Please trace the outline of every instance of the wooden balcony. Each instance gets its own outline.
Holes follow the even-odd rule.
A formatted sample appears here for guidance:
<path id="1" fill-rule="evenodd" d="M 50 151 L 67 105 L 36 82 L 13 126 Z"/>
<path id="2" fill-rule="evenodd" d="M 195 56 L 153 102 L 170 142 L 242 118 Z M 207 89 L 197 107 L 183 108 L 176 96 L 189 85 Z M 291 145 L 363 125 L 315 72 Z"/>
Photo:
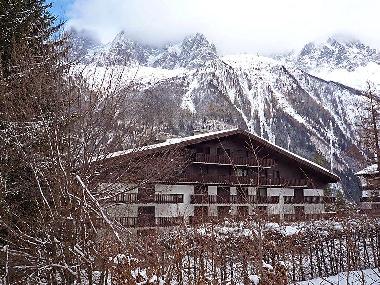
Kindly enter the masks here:
<path id="1" fill-rule="evenodd" d="M 262 159 L 258 161 L 258 160 L 251 158 L 238 157 L 223 155 L 213 155 L 200 153 L 196 153 L 195 156 L 194 163 L 216 164 L 229 165 L 241 166 L 254 167 L 270 167 L 274 165 L 274 160 L 272 159 Z"/>
<path id="2" fill-rule="evenodd" d="M 162 204 L 183 203 L 183 194 L 154 194 L 154 196 L 148 196 L 144 195 L 143 197 L 137 193 L 122 193 L 115 196 L 112 201 L 117 203 L 140 204 L 153 203 Z"/>
<path id="3" fill-rule="evenodd" d="M 160 227 L 164 227 L 177 226 L 184 224 L 184 218 L 182 217 L 156 217 L 156 226 Z"/>
<path id="4" fill-rule="evenodd" d="M 306 196 L 302 198 L 299 198 L 291 196 L 284 196 L 284 204 L 321 204 L 325 201 L 323 201 L 324 197 L 318 196 Z"/>
<path id="5" fill-rule="evenodd" d="M 152 219 L 152 218 L 153 217 L 149 216 L 140 215 L 139 217 L 118 217 L 114 219 L 123 226 L 128 228 L 149 227 L 166 227 L 182 225 L 184 222 L 184 218 L 182 217 L 156 217 Z M 100 222 L 98 226 L 102 226 L 100 224 Z"/>
<path id="6" fill-rule="evenodd" d="M 240 196 L 234 195 L 226 196 L 210 195 L 200 194 L 191 195 L 190 203 L 193 204 L 275 204 L 279 203 L 279 197 L 263 197 L 250 195 L 246 196 Z"/>
<path id="7" fill-rule="evenodd" d="M 182 177 L 178 178 L 177 181 L 171 181 L 171 182 L 194 183 L 208 184 L 225 185 L 240 185 L 270 187 L 308 187 L 310 183 L 305 179 L 292 179 L 290 180 L 282 178 L 269 178 L 253 176 L 244 176 L 222 175 L 209 175 L 191 174 L 187 174 Z"/>
<path id="8" fill-rule="evenodd" d="M 112 200 L 112 202 L 121 203 L 137 203 L 137 193 L 123 193 L 116 195 Z"/>
<path id="9" fill-rule="evenodd" d="M 360 198 L 360 202 L 380 202 L 380 197 L 373 196 L 375 197 L 362 197 Z"/>
<path id="10" fill-rule="evenodd" d="M 162 204 L 183 203 L 183 194 L 155 194 L 155 203 Z"/>
<path id="11" fill-rule="evenodd" d="M 138 223 L 137 217 L 119 217 L 114 219 L 122 225 L 122 226 L 131 228 L 136 227 L 137 227 L 137 221 Z"/>

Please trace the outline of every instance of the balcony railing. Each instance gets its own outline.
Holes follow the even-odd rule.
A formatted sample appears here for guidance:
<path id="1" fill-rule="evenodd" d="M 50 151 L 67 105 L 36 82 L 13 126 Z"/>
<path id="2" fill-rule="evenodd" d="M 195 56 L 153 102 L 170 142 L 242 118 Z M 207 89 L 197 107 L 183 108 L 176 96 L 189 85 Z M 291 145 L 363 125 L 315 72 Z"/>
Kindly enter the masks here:
<path id="1" fill-rule="evenodd" d="M 131 203 L 129 204 L 138 203 L 153 203 L 164 204 L 179 203 L 183 203 L 183 194 L 155 194 L 151 196 L 145 196 L 147 195 L 142 196 L 137 193 L 122 193 L 117 195 L 113 198 L 113 202 L 120 203 Z"/>
<path id="2" fill-rule="evenodd" d="M 292 187 L 305 187 L 310 186 L 306 179 L 290 179 L 292 180 L 281 178 L 268 178 L 253 176 L 244 176 L 222 175 L 212 175 L 204 174 L 206 175 L 194 174 L 186 174 L 185 176 L 178 178 L 177 182 L 190 183 L 215 184 L 238 185 L 263 186 L 269 186 Z"/>
<path id="3" fill-rule="evenodd" d="M 120 217 L 116 218 L 116 222 L 117 220 L 122 226 L 127 227 L 137 227 L 137 217 Z"/>
<path id="4" fill-rule="evenodd" d="M 287 204 L 320 204 L 324 202 L 324 200 L 323 202 L 324 197 L 318 196 L 307 196 L 299 198 L 298 197 L 288 196 L 284 196 L 284 203 Z M 326 198 L 328 198 L 327 196 Z"/>
<path id="5" fill-rule="evenodd" d="M 113 202 L 120 203 L 136 203 L 137 201 L 137 193 L 123 193 L 116 195 L 112 200 Z"/>
<path id="6" fill-rule="evenodd" d="M 155 194 L 155 202 L 161 204 L 179 203 L 183 203 L 183 194 Z"/>
<path id="7" fill-rule="evenodd" d="M 362 197 L 360 198 L 360 202 L 380 202 L 380 197 L 376 197 L 376 196 L 374 197 Z"/>
<path id="8" fill-rule="evenodd" d="M 263 197 L 250 195 L 244 196 L 231 195 L 229 196 L 207 195 L 203 194 L 196 194 L 191 196 L 191 201 L 190 199 L 191 204 L 255 204 L 253 203 L 262 204 L 275 204 L 279 202 L 279 197 L 274 196 L 272 197 Z"/>
<path id="9" fill-rule="evenodd" d="M 230 165 L 250 166 L 253 167 L 269 167 L 273 166 L 274 162 L 272 159 L 263 159 L 259 160 L 259 161 L 253 158 L 236 157 L 232 156 L 222 155 L 213 155 L 200 153 L 196 153 L 194 162 L 199 163 L 221 164 Z"/>
<path id="10" fill-rule="evenodd" d="M 156 217 L 156 225 L 160 227 L 166 227 L 182 225 L 184 222 L 184 218 L 182 217 Z"/>
<path id="11" fill-rule="evenodd" d="M 130 228 L 143 227 L 156 227 L 154 226 L 163 227 L 177 226 L 184 223 L 184 218 L 182 217 L 156 217 L 140 215 L 139 217 L 118 217 L 114 219 L 122 225 L 122 226 Z M 98 226 L 103 226 L 100 222 Z"/>

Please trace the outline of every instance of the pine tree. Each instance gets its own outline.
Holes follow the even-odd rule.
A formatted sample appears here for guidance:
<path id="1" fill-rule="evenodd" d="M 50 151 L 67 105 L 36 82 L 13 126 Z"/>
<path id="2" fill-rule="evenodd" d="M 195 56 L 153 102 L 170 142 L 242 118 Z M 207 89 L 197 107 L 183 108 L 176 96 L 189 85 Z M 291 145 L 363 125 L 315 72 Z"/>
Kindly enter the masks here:
<path id="1" fill-rule="evenodd" d="M 16 49 L 20 49 L 20 46 L 27 49 L 29 54 L 34 58 L 33 62 L 40 62 L 47 59 L 42 56 L 56 44 L 52 40 L 56 32 L 60 29 L 61 25 L 54 25 L 56 19 L 48 10 L 52 4 L 46 4 L 41 0 L 0 0 L 0 47 L 1 69 L 3 76 L 6 78 L 17 72 L 14 65 L 17 64 L 15 57 Z"/>

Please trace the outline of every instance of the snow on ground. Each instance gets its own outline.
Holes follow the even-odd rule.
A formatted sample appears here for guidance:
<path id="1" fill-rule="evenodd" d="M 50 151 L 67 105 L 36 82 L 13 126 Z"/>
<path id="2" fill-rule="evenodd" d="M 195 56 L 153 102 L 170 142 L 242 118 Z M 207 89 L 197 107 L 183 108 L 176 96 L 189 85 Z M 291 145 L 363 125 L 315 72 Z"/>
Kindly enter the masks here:
<path id="1" fill-rule="evenodd" d="M 377 269 L 367 269 L 362 271 L 354 271 L 347 273 L 348 272 L 343 272 L 337 275 L 324 278 L 318 278 L 306 281 L 298 282 L 292 285 L 380 285 L 380 271 Z"/>

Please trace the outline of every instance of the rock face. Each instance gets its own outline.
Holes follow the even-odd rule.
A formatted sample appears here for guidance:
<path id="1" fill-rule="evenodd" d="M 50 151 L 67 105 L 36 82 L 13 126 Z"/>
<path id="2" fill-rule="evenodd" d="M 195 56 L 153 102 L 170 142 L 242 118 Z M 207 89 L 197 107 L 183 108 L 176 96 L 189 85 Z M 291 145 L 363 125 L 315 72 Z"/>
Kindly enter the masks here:
<path id="1" fill-rule="evenodd" d="M 297 67 L 309 72 L 312 71 L 325 69 L 329 70 L 340 69 L 345 69 L 349 71 L 353 71 L 359 67 L 364 66 L 371 62 L 380 63 L 380 55 L 377 51 L 355 39 L 351 39 L 342 37 L 331 37 L 327 39 L 327 41 L 318 43 L 312 42 L 305 45 L 299 53 L 294 52 L 284 57 L 285 60 L 289 62 L 294 63 Z"/>
<path id="2" fill-rule="evenodd" d="M 340 174 L 343 187 L 350 197 L 358 198 L 358 185 L 353 173 L 358 167 L 358 157 L 361 153 L 357 146 L 358 136 L 355 127 L 360 114 L 360 106 L 363 102 L 360 91 L 336 82 L 325 80 L 310 74 L 309 70 L 323 64 L 347 68 L 351 68 L 365 64 L 366 56 L 352 56 L 347 54 L 348 49 L 360 51 L 375 60 L 378 55 L 375 51 L 357 42 L 343 44 L 330 38 L 327 47 L 318 47 L 314 44 L 307 44 L 297 56 L 291 55 L 275 59 L 250 55 L 239 55 L 218 57 L 214 46 L 201 33 L 186 38 L 180 43 L 160 48 L 149 47 L 130 40 L 122 32 L 108 45 L 89 50 L 83 61 L 88 66 L 87 80 L 94 80 L 94 69 L 98 73 L 115 73 L 123 66 L 133 63 L 135 65 L 118 76 L 119 95 L 138 94 L 138 98 L 152 102 L 151 106 L 156 106 L 155 116 L 160 119 L 162 131 L 182 135 L 188 135 L 195 129 L 203 128 L 213 130 L 233 126 L 237 126 L 248 129 L 277 144 L 328 168 L 332 165 L 334 171 Z M 128 74 L 137 72 L 133 79 Z M 123 90 L 123 83 L 128 84 L 128 88 Z M 152 113 L 152 110 L 140 110 L 144 112 Z"/>
<path id="3" fill-rule="evenodd" d="M 137 42 L 131 39 L 122 30 L 115 38 L 112 42 L 106 45 L 90 50 L 86 57 L 84 57 L 83 62 L 95 64 L 101 66 L 123 65 L 138 64 L 143 66 L 168 69 L 183 68 L 197 68 L 201 66 L 206 62 L 217 58 L 217 54 L 215 46 L 209 42 L 204 35 L 198 33 L 187 37 L 180 43 L 170 44 L 160 48 L 146 45 Z"/>
<path id="4" fill-rule="evenodd" d="M 180 68 L 197 68 L 203 66 L 206 61 L 212 60 L 217 58 L 217 52 L 215 46 L 209 42 L 204 35 L 198 33 L 191 36 L 186 37 L 180 44 L 168 45 L 159 55 L 152 59 L 151 66 L 169 69 Z"/>
<path id="5" fill-rule="evenodd" d="M 294 66 L 323 79 L 336 81 L 356 88 L 363 89 L 367 89 L 367 81 L 370 81 L 375 87 L 380 88 L 380 54 L 377 50 L 370 47 L 355 39 L 342 36 L 335 36 L 327 39 L 327 41 L 318 43 L 312 42 L 307 44 L 298 52 L 292 52 L 288 54 L 275 56 L 273 57 L 280 60 L 285 64 Z"/>

